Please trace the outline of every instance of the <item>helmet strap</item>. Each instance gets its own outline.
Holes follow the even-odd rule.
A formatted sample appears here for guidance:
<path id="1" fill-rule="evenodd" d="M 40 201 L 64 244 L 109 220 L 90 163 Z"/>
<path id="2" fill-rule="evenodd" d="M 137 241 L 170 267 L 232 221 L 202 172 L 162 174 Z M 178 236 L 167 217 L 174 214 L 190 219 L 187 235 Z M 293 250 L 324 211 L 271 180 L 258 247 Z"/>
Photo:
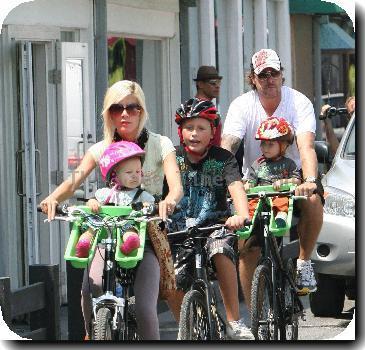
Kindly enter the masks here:
<path id="1" fill-rule="evenodd" d="M 107 204 L 109 203 L 113 194 L 118 190 L 119 186 L 120 185 L 116 183 L 112 188 L 107 198 L 106 198 L 104 203 Z"/>

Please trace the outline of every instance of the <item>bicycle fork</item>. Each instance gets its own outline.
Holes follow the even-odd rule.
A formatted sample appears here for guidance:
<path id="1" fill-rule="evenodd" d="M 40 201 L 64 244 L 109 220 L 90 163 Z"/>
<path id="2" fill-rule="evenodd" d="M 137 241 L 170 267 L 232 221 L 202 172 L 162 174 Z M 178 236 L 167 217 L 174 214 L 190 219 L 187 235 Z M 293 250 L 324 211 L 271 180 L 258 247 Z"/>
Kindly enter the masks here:
<path id="1" fill-rule="evenodd" d="M 202 250 L 201 243 L 200 240 L 196 249 L 195 262 L 196 268 L 197 280 L 201 282 L 205 291 L 205 300 L 207 308 L 207 313 L 209 325 L 209 329 L 210 339 L 214 338 L 212 323 L 213 325 L 211 310 L 211 305 L 210 301 L 212 300 L 211 292 L 206 282 L 207 280 L 207 276 L 206 271 L 202 266 Z"/>

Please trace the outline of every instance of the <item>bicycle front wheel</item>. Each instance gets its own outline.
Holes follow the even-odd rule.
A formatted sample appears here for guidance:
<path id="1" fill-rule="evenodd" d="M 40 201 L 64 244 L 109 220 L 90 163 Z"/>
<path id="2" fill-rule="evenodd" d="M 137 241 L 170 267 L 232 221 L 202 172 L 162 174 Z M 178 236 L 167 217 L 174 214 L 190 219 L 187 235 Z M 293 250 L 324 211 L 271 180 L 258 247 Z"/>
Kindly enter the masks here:
<path id="1" fill-rule="evenodd" d="M 112 316 L 111 311 L 107 308 L 103 307 L 98 310 L 96 316 L 95 324 L 93 332 L 93 339 L 96 340 L 112 340 Z"/>
<path id="2" fill-rule="evenodd" d="M 259 265 L 255 271 L 252 283 L 251 296 L 251 330 L 256 340 L 276 340 L 278 337 L 278 332 L 277 323 L 274 317 L 274 311 L 271 275 L 270 271 L 267 265 Z"/>
<path id="3" fill-rule="evenodd" d="M 206 304 L 203 295 L 199 292 L 195 290 L 191 290 L 185 294 L 182 302 L 179 326 L 180 340 L 210 340 L 210 329 Z"/>

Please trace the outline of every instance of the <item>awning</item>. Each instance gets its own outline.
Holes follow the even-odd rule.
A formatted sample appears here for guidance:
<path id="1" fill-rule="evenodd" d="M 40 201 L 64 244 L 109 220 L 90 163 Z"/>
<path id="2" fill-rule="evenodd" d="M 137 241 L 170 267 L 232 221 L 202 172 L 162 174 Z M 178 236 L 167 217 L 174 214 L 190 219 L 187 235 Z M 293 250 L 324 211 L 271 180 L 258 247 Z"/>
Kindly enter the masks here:
<path id="1" fill-rule="evenodd" d="M 317 0 L 289 0 L 290 14 L 315 14 L 326 15 L 340 13 L 346 13 L 345 11 L 334 3 Z"/>
<path id="2" fill-rule="evenodd" d="M 339 26 L 335 23 L 328 22 L 330 23 L 325 23 L 320 25 L 320 46 L 321 50 L 355 50 L 355 40 L 346 32 Z"/>

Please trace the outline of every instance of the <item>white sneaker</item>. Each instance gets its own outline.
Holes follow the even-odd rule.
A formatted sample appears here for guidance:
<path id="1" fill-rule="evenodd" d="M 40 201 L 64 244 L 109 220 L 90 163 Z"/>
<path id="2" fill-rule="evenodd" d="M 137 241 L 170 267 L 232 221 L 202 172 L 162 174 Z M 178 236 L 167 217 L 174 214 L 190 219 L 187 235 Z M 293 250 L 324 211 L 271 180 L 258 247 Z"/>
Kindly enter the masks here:
<path id="1" fill-rule="evenodd" d="M 287 218 L 288 214 L 285 212 L 279 211 L 281 212 L 278 212 L 275 218 L 275 221 L 277 228 L 282 228 L 286 226 L 287 224 Z"/>
<path id="2" fill-rule="evenodd" d="M 243 320 L 244 319 L 241 319 L 237 321 L 229 321 L 226 329 L 227 337 L 228 339 L 237 340 L 254 340 L 254 336 L 250 330 L 245 324 Z"/>
<path id="3" fill-rule="evenodd" d="M 311 262 L 311 260 L 305 260 L 297 259 L 297 264 L 296 283 L 298 290 L 298 294 L 301 295 L 305 295 L 309 293 L 315 292 L 317 289 L 317 283 L 315 277 L 314 271 Z"/>

